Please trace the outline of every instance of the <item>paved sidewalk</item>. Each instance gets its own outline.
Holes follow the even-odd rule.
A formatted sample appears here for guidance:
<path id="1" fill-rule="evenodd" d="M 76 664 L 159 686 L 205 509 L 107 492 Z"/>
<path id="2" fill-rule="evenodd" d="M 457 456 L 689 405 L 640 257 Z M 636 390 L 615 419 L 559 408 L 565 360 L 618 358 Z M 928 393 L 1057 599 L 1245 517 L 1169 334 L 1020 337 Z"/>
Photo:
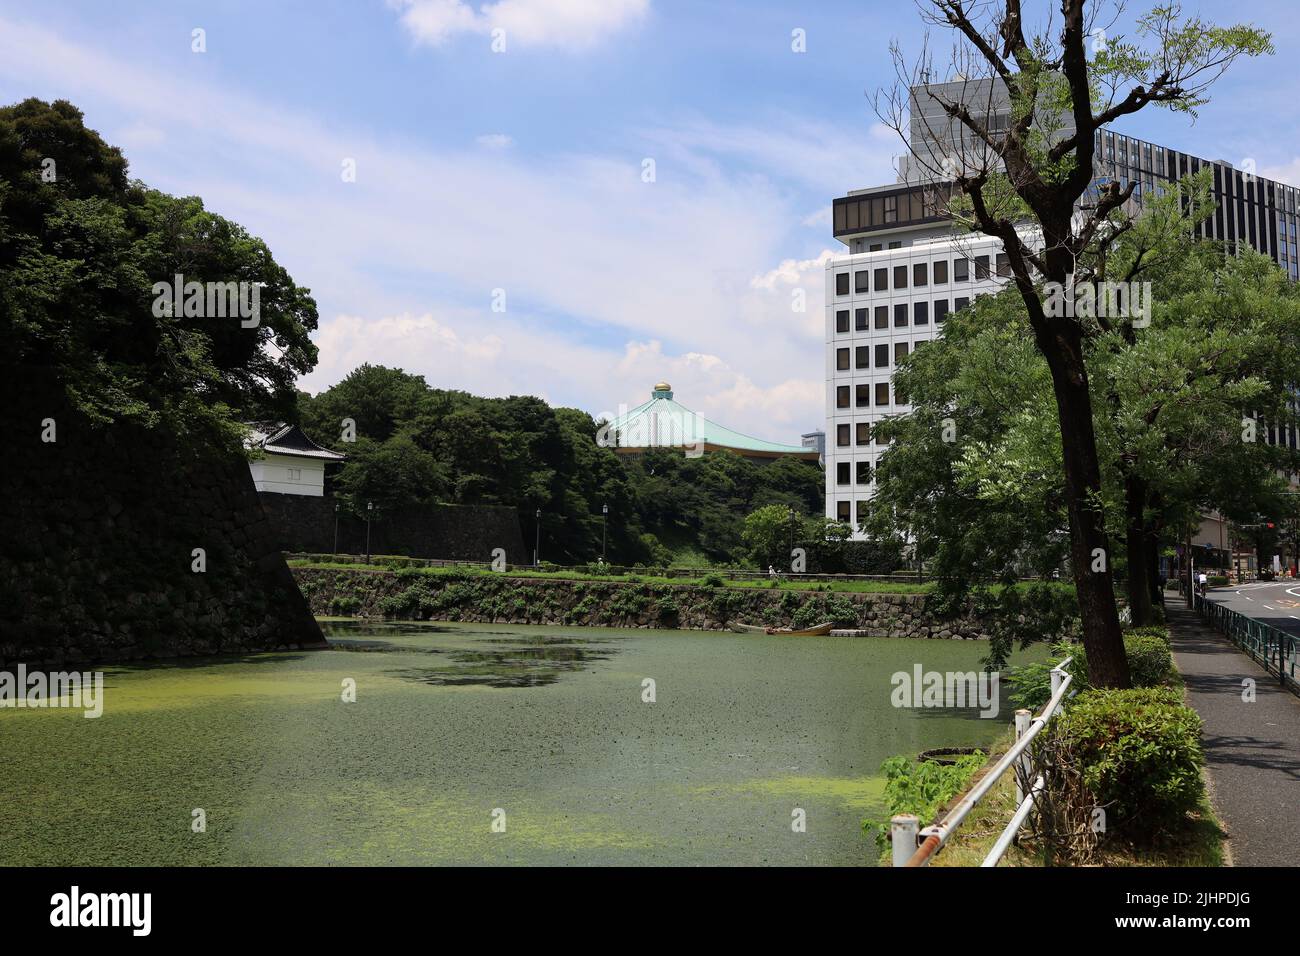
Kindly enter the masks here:
<path id="1" fill-rule="evenodd" d="M 1203 624 L 1197 613 L 1171 603 L 1166 608 L 1171 630 L 1174 655 L 1185 682 L 1188 702 L 1203 718 L 1203 742 L 1209 774 L 1211 800 L 1228 835 L 1231 860 L 1236 866 L 1300 865 L 1300 698 L 1279 686 L 1278 681 L 1215 630 Z M 1256 701 L 1249 704 L 1242 700 L 1244 678 L 1255 680 Z"/>

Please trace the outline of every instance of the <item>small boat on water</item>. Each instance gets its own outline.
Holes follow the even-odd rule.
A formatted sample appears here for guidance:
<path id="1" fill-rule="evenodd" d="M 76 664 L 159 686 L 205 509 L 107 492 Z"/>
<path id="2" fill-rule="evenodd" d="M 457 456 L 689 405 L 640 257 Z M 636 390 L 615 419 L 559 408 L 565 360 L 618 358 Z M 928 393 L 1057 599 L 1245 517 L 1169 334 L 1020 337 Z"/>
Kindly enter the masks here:
<path id="1" fill-rule="evenodd" d="M 832 621 L 812 627 L 803 629 L 775 628 L 734 623 L 731 624 L 731 628 L 734 632 L 790 636 L 819 636 L 829 634 L 833 627 Z"/>

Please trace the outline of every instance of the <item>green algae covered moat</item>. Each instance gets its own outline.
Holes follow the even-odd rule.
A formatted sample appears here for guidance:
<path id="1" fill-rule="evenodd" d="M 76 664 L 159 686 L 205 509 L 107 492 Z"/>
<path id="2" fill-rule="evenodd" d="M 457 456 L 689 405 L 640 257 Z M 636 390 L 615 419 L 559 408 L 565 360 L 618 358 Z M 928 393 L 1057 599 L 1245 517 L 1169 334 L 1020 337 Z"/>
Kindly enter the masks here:
<path id="1" fill-rule="evenodd" d="M 0 767 L 7 797 L 0 805 L 0 865 L 497 864 L 870 865 L 878 855 L 859 823 L 881 810 L 880 762 L 888 756 L 943 746 L 984 746 L 1000 734 L 1010 714 L 1004 687 L 999 718 L 980 719 L 976 710 L 895 708 L 890 699 L 895 672 L 979 670 L 982 642 L 780 637 L 673 631 L 454 624 L 325 624 L 333 649 L 106 669 L 103 716 L 92 720 L 71 709 L 0 710 Z M 801 809 L 805 827 L 791 826 Z"/>

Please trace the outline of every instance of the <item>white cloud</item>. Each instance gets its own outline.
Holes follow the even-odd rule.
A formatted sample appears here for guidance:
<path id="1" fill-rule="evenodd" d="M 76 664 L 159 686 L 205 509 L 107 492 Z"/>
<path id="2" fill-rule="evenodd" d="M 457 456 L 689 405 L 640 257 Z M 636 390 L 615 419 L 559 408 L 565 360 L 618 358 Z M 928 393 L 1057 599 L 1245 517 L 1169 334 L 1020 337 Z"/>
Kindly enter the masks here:
<path id="1" fill-rule="evenodd" d="M 801 220 L 803 225 L 812 228 L 829 229 L 832 224 L 832 209 L 829 205 L 821 207 Z"/>
<path id="2" fill-rule="evenodd" d="M 495 150 L 506 149 L 514 145 L 514 139 L 507 134 L 501 133 L 479 135 L 475 141 L 482 147 Z"/>
<path id="3" fill-rule="evenodd" d="M 646 139 L 666 149 L 670 157 L 726 157 L 765 173 L 778 173 L 829 195 L 841 195 L 845 190 L 868 184 L 892 181 L 896 175 L 894 164 L 898 153 L 904 148 L 895 132 L 878 121 L 862 119 L 832 125 L 788 113 L 776 113 L 761 125 L 721 125 L 699 117 L 670 127 L 645 130 Z"/>
<path id="4" fill-rule="evenodd" d="M 1274 166 L 1266 166 L 1259 169 L 1258 175 L 1264 178 L 1282 182 L 1294 186 L 1300 186 L 1300 155 L 1283 164 Z"/>
<path id="5" fill-rule="evenodd" d="M 162 130 L 152 126 L 138 123 L 134 123 L 118 129 L 111 139 L 113 143 L 127 150 L 159 145 L 166 141 L 166 133 Z"/>
<path id="6" fill-rule="evenodd" d="M 751 286 L 756 289 L 775 290 L 779 284 L 786 286 L 810 286 L 821 281 L 827 261 L 836 253 L 826 248 L 816 258 L 803 260 L 785 259 L 776 268 L 755 277 L 751 280 Z"/>
<path id="7" fill-rule="evenodd" d="M 762 171 L 725 175 L 713 168 L 708 143 L 683 141 L 658 163 L 658 181 L 644 184 L 640 177 L 641 144 L 602 153 L 539 155 L 510 149 L 444 148 L 382 140 L 220 85 L 155 70 L 0 16 L 0 89 L 70 99 L 86 110 L 88 125 L 109 131 L 156 130 L 129 153 L 133 175 L 175 194 L 201 195 L 210 209 L 236 220 L 267 241 L 280 263 L 315 296 L 320 308 L 320 365 L 300 385 L 314 391 L 334 383 L 363 361 L 391 364 L 426 376 L 431 384 L 489 394 L 538 394 L 592 411 L 644 400 L 654 382 L 668 377 L 691 406 L 732 428 L 783 441 L 822 421 L 822 282 L 810 280 L 806 314 L 791 315 L 790 284 L 761 278 L 784 269 L 808 275 L 815 260 L 780 265 L 802 214 Z M 751 142 L 757 135 L 742 128 L 715 127 L 719 143 Z M 491 291 L 506 288 L 509 306 L 504 316 L 490 311 Z M 356 158 L 357 182 L 340 182 L 341 158 Z"/>
<path id="8" fill-rule="evenodd" d="M 417 43 L 436 47 L 464 33 L 489 34 L 496 30 L 504 31 L 507 50 L 513 43 L 523 47 L 554 47 L 574 51 L 586 49 L 644 19 L 649 9 L 649 0 L 506 0 L 479 4 L 478 9 L 463 0 L 389 0 L 390 6 L 401 11 L 400 22 Z"/>

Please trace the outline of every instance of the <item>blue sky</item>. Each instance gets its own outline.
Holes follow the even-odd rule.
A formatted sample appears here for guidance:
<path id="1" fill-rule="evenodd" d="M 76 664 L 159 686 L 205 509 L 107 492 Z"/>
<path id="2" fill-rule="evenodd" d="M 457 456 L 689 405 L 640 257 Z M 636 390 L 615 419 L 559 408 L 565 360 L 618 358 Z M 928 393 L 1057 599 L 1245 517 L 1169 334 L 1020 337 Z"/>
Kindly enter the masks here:
<path id="1" fill-rule="evenodd" d="M 0 2 L 0 102 L 67 97 L 84 110 L 89 124 L 126 151 L 134 175 L 171 193 L 193 194 L 263 238 L 299 283 L 312 289 L 320 308 L 320 365 L 301 384 L 318 391 L 366 360 L 404 367 L 436 384 L 491 395 L 528 393 L 600 414 L 643 401 L 654 382 L 667 378 L 685 404 L 728 425 L 772 440 L 789 441 L 823 422 L 822 258 L 843 248 L 829 236 L 829 201 L 849 189 L 891 181 L 898 141 L 873 115 L 868 94 L 892 80 L 889 43 L 918 50 L 923 26 L 909 2 L 671 2 L 660 0 L 395 0 L 216 2 Z M 1251 21 L 1274 32 L 1278 55 L 1234 67 L 1196 123 L 1162 112 L 1127 120 L 1118 129 L 1210 158 L 1254 161 L 1261 174 L 1300 184 L 1300 116 L 1294 70 L 1300 47 L 1292 3 L 1184 4 L 1213 20 Z M 193 29 L 206 31 L 206 53 L 191 52 Z M 794 29 L 805 30 L 807 53 L 791 51 Z M 807 290 L 807 311 L 791 310 L 795 289 Z M 505 30 L 505 52 L 491 50 L 493 28 Z M 345 159 L 356 160 L 356 182 L 340 177 Z M 505 291 L 505 312 L 491 310 L 496 289 Z M 643 182 L 644 160 L 655 161 L 655 181 Z"/>

